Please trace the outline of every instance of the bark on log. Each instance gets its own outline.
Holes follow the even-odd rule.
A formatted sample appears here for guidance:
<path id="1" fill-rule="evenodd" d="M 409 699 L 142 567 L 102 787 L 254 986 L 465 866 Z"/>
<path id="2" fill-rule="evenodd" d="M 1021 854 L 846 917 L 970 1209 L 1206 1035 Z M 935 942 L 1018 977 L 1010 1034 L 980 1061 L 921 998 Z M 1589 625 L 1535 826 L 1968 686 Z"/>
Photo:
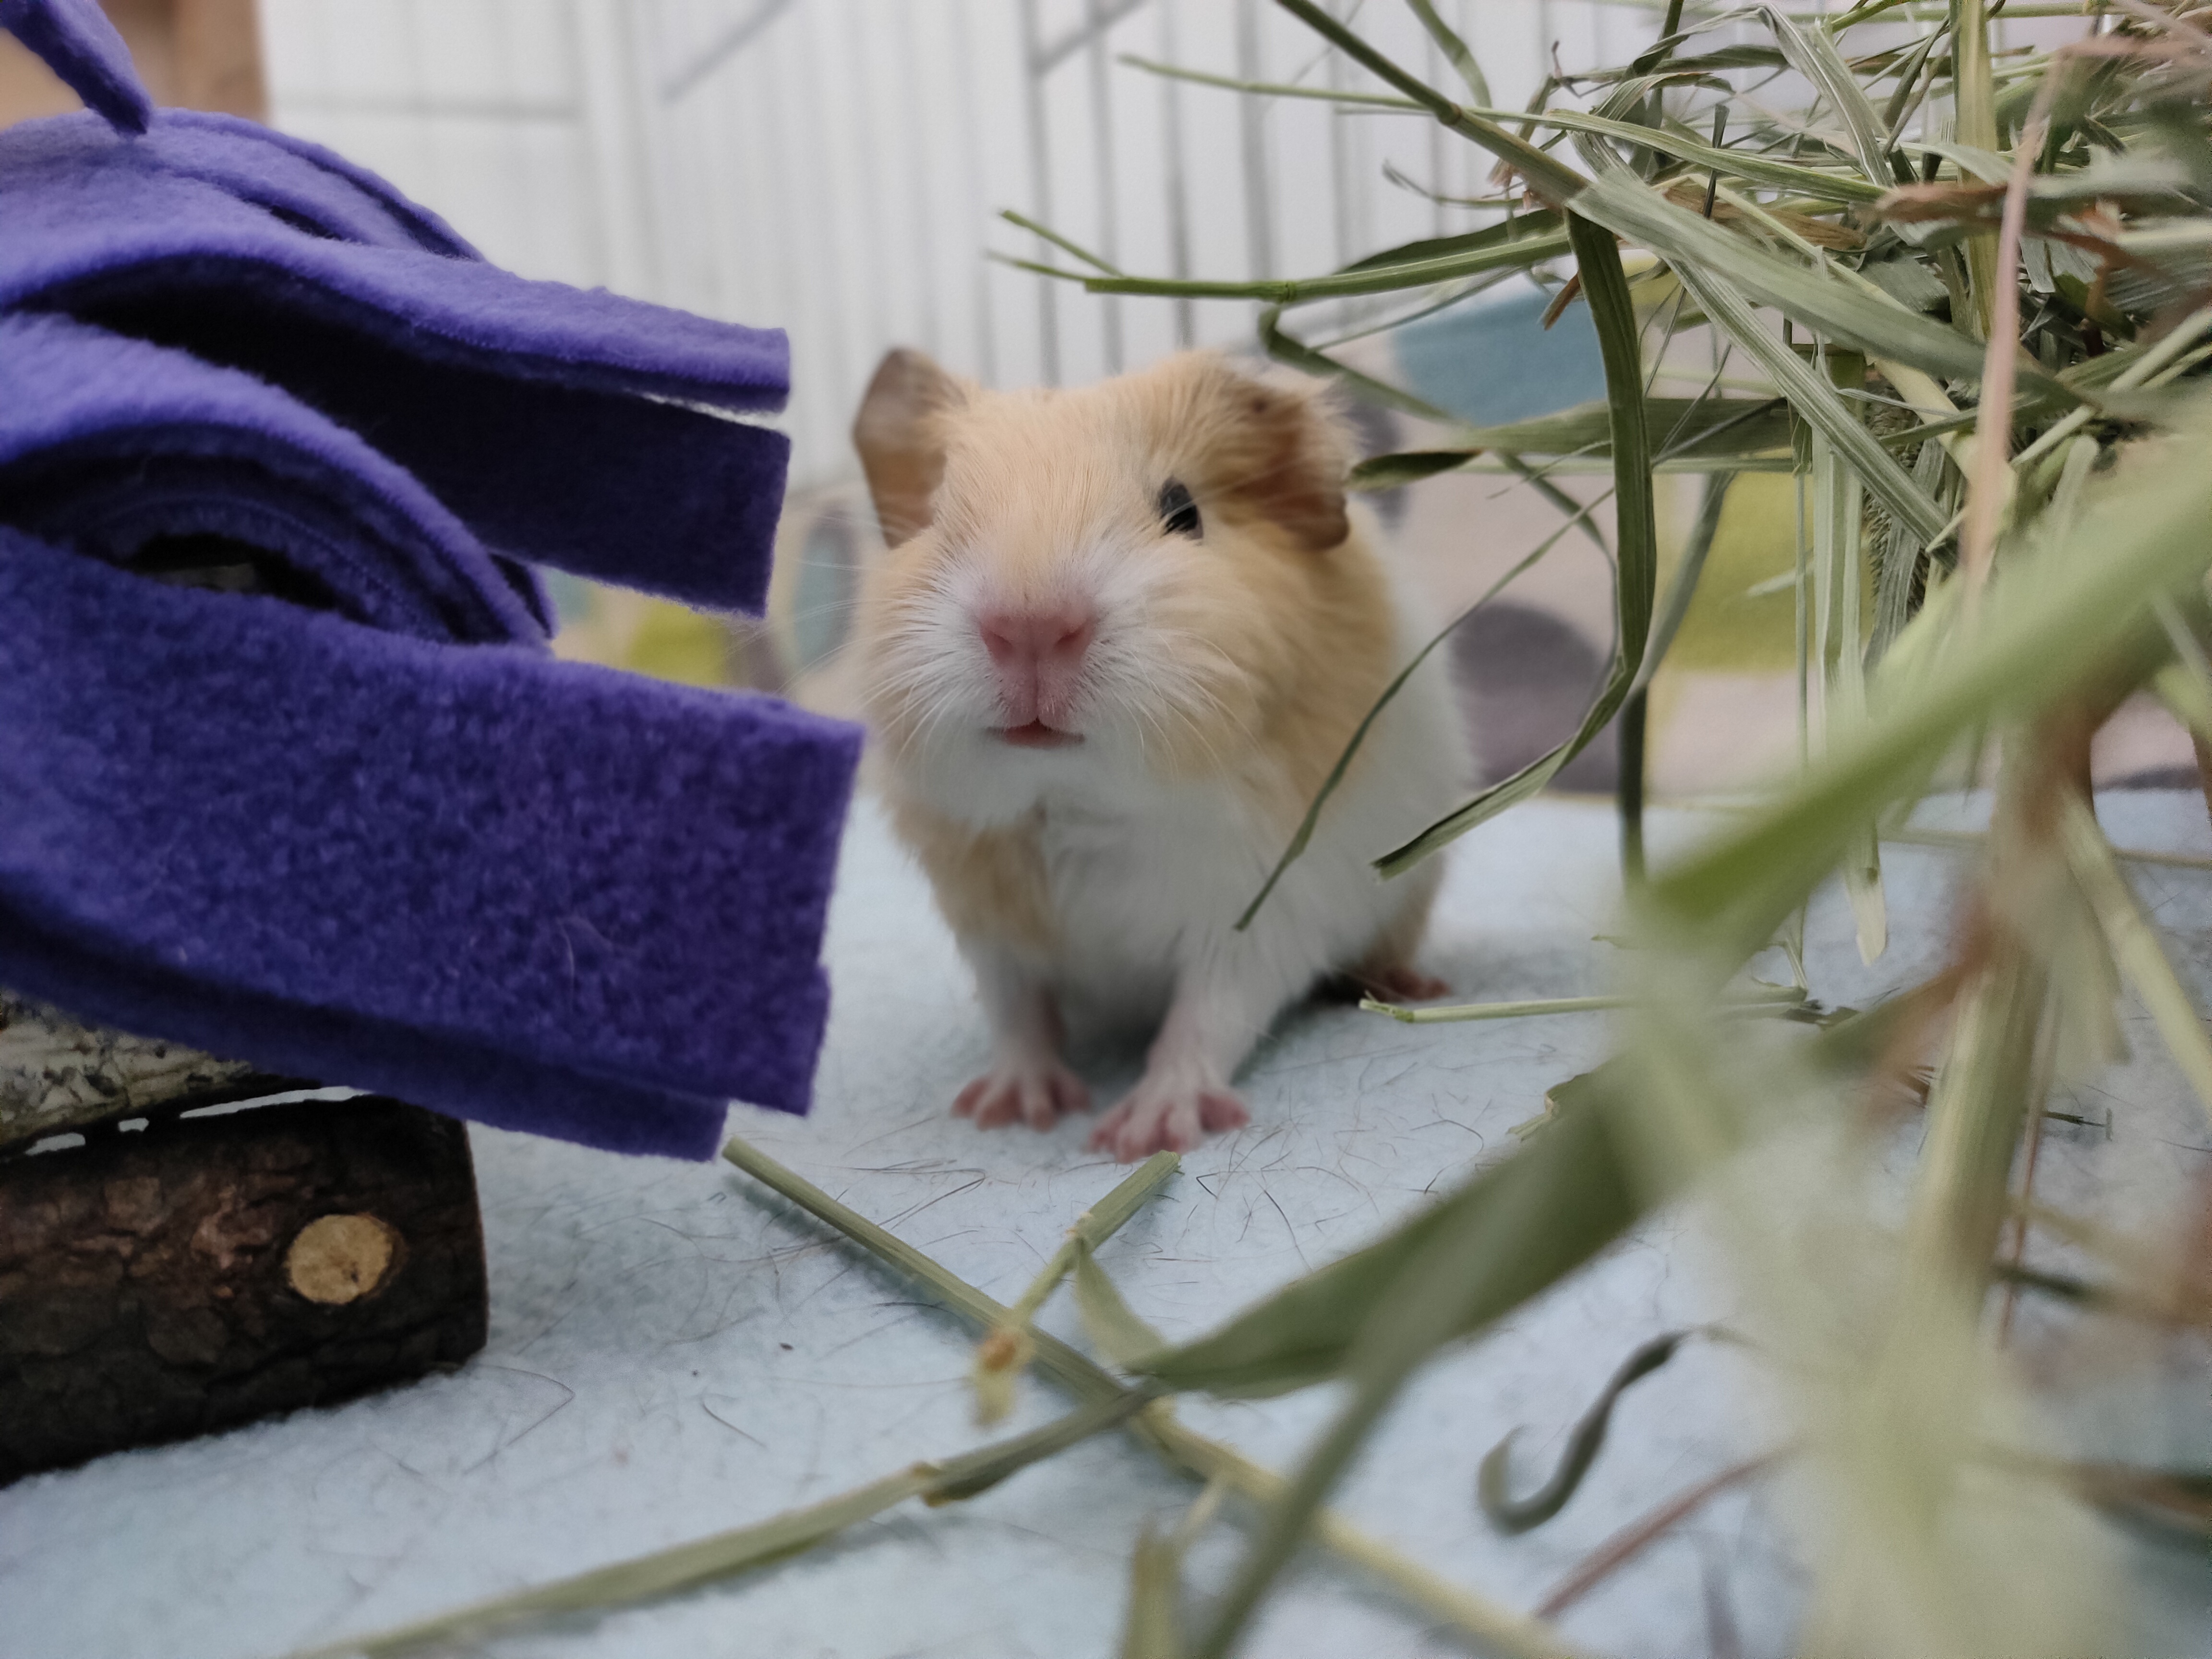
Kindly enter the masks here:
<path id="1" fill-rule="evenodd" d="M 260 1079 L 252 1063 L 222 1060 L 178 1044 L 84 1024 L 63 1011 L 0 988 L 0 1153 L 15 1145 L 191 1097 L 202 1104 L 240 1083 Z"/>
<path id="2" fill-rule="evenodd" d="M 154 1117 L 143 1132 L 94 1133 L 82 1146 L 0 1158 L 0 1483 L 122 1448 L 202 1433 L 302 1406 L 331 1402 L 462 1361 L 483 1345 L 488 1320 L 482 1234 L 466 1133 L 461 1124 L 388 1097 L 360 1097 L 241 1109 L 224 1115 Z"/>

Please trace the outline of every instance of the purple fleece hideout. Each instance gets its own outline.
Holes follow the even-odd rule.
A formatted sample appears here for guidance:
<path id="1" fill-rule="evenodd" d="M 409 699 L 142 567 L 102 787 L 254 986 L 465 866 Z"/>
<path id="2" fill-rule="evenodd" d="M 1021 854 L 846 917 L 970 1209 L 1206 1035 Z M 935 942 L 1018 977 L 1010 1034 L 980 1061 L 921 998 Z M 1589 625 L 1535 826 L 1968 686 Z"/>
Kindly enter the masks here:
<path id="1" fill-rule="evenodd" d="M 626 1150 L 704 1156 L 713 1150 L 726 1097 L 804 1110 L 828 1000 L 817 951 L 860 736 L 854 729 L 772 702 L 671 687 L 507 646 L 447 647 L 367 628 L 270 599 L 168 587 L 0 530 L 0 982 L 112 1024 L 408 1097 L 465 1116 Z"/>
<path id="2" fill-rule="evenodd" d="M 788 380 L 784 337 L 500 272 L 429 213 L 331 153 L 224 117 L 149 112 L 119 41 L 89 0 L 0 0 L 0 19 L 99 110 L 0 131 L 0 983 L 98 1021 L 304 1075 L 392 1092 L 455 1115 L 623 1152 L 711 1156 L 729 1099 L 805 1111 L 828 1006 L 819 948 L 860 733 L 769 699 L 691 690 L 551 659 L 533 560 L 696 602 L 757 610 L 764 597 L 789 446 L 748 416 L 781 407 Z"/>
<path id="3" fill-rule="evenodd" d="M 428 215 L 411 221 L 350 170 L 243 122 L 161 112 L 143 137 L 125 138 L 87 114 L 23 124 L 0 134 L 0 309 L 64 313 L 253 374 L 364 435 L 431 489 L 491 548 L 698 605 L 757 611 L 763 602 L 789 445 L 783 434 L 739 417 L 781 408 L 788 381 L 785 337 L 555 283 L 528 282 L 454 251 L 432 251 Z"/>

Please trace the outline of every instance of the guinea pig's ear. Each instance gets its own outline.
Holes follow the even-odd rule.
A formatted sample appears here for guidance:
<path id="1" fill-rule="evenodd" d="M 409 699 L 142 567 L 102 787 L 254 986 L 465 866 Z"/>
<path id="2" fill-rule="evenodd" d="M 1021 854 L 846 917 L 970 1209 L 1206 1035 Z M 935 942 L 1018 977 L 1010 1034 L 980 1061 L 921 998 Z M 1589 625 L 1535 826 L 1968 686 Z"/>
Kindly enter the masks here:
<path id="1" fill-rule="evenodd" d="M 923 353 L 900 347 L 886 354 L 869 385 L 853 428 L 853 435 L 887 544 L 896 547 L 927 527 L 933 518 L 933 499 L 944 475 L 945 448 L 941 417 L 962 401 L 961 385 Z"/>
<path id="2" fill-rule="evenodd" d="M 1351 438 L 1322 391 L 1260 375 L 1216 356 L 1206 364 L 1204 404 L 1208 491 L 1232 498 L 1247 511 L 1278 526 L 1302 550 L 1323 551 L 1340 544 L 1349 533 L 1345 486 L 1352 455 Z"/>

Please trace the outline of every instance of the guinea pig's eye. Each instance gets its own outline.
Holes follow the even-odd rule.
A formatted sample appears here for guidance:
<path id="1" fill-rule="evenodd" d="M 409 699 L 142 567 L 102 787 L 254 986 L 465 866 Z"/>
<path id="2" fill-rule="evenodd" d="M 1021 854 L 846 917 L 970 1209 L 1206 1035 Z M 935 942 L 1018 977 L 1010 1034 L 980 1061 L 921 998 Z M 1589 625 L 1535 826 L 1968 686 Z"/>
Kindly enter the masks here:
<path id="1" fill-rule="evenodd" d="M 1179 481 L 1170 479 L 1161 489 L 1158 501 L 1158 510 L 1166 533 L 1199 538 L 1203 532 L 1199 508 L 1188 488 Z"/>

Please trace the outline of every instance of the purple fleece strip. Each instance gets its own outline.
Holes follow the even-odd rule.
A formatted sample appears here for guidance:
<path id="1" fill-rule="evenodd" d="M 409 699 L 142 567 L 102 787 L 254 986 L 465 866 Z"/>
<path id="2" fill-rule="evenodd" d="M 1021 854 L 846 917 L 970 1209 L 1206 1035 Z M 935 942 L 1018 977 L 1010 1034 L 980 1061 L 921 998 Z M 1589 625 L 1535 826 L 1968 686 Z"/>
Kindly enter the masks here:
<path id="1" fill-rule="evenodd" d="M 544 630 L 469 530 L 413 478 L 360 439 L 271 387 L 241 374 L 56 316 L 0 316 L 0 521 L 112 563 L 127 564 L 159 541 L 211 535 L 276 555 L 343 617 L 370 625 L 439 641 L 543 643 Z"/>
<path id="2" fill-rule="evenodd" d="M 119 131 L 133 134 L 146 131 L 153 107 L 120 35 L 94 0 L 0 0 L 0 27 L 13 33 L 85 102 Z"/>
<path id="3" fill-rule="evenodd" d="M 780 409 L 788 378 L 785 337 L 559 284 L 526 282 L 479 261 L 425 252 L 359 183 L 270 143 L 266 179 L 242 196 L 253 139 L 239 131 L 161 118 L 143 138 L 124 143 L 87 116 L 23 124 L 0 137 L 0 307 L 63 312 L 257 374 L 357 431 L 416 476 L 491 548 L 702 605 L 757 611 L 763 603 L 789 447 L 782 434 L 716 414 Z"/>
<path id="4" fill-rule="evenodd" d="M 10 233 L 0 246 L 0 306 L 67 307 L 73 291 L 136 269 L 192 283 L 211 264 L 225 277 L 263 285 L 280 303 L 313 305 L 391 333 L 407 332 L 423 354 L 614 392 L 673 397 L 738 412 L 781 409 L 787 392 L 787 348 L 781 330 L 756 330 L 564 284 L 528 281 L 476 260 L 414 257 L 418 250 L 371 246 L 304 232 L 166 160 L 164 122 L 139 143 L 126 143 L 85 118 L 66 116 L 21 124 L 0 135 L 0 202 L 4 202 Z M 311 168 L 301 167 L 292 187 L 305 188 Z M 201 140 L 207 130 L 193 125 L 177 130 Z"/>
<path id="5" fill-rule="evenodd" d="M 629 1151 L 710 1152 L 725 1097 L 804 1111 L 828 1004 L 817 952 L 860 740 L 858 730 L 764 699 L 680 689 L 505 646 L 442 647 L 262 598 L 171 588 L 0 529 L 0 981 L 106 1019 L 278 1066 L 396 1092 L 459 1115 Z"/>
<path id="6" fill-rule="evenodd" d="M 324 178 L 364 197 L 405 239 L 391 246 L 413 246 L 442 257 L 481 260 L 482 255 L 435 213 L 405 197 L 379 175 L 313 142 L 233 115 L 178 109 L 161 109 L 154 115 L 165 164 L 173 171 L 215 184 L 242 199 L 300 211 L 312 222 L 319 219 L 332 194 L 319 192 L 313 204 L 295 204 L 279 194 L 284 179 L 300 179 L 295 164 L 302 163 Z M 384 235 L 374 234 L 346 238 L 386 245 Z"/>

